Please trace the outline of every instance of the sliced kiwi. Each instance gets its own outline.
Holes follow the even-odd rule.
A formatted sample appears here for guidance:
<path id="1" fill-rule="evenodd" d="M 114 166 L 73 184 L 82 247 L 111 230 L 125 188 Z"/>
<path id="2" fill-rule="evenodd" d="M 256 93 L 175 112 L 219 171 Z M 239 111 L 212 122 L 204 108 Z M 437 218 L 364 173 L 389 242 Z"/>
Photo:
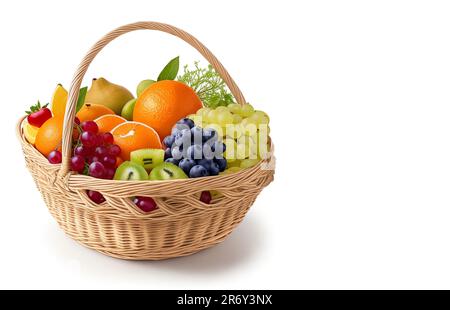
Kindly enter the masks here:
<path id="1" fill-rule="evenodd" d="M 188 177 L 181 168 L 171 163 L 165 162 L 154 167 L 151 172 L 149 176 L 150 181 L 151 180 L 163 180 L 180 179 L 184 179 L 188 178 Z"/>
<path id="2" fill-rule="evenodd" d="M 145 169 L 140 165 L 133 162 L 127 161 L 125 161 L 118 167 L 115 173 L 114 178 L 116 180 L 136 181 L 137 180 L 146 180 L 148 179 L 148 175 Z"/>
<path id="3" fill-rule="evenodd" d="M 131 161 L 143 167 L 148 170 L 152 169 L 157 165 L 164 162 L 164 155 L 165 151 L 161 149 L 138 149 L 140 150 L 131 151 L 130 156 Z"/>

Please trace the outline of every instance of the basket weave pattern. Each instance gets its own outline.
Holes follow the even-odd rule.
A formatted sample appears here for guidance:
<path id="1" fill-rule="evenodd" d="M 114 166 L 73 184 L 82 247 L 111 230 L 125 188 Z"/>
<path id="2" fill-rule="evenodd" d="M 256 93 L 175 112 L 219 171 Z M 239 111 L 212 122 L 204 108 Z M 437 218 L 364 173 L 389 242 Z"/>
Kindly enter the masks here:
<path id="1" fill-rule="evenodd" d="M 162 181 L 121 181 L 97 179 L 69 171 L 69 161 L 71 154 L 71 130 L 75 112 L 75 105 L 82 80 L 90 63 L 100 50 L 109 42 L 120 35 L 130 31 L 142 29 L 160 30 L 181 38 L 196 48 L 213 66 L 222 77 L 239 103 L 244 103 L 245 99 L 237 86 L 217 59 L 197 40 L 182 30 L 169 25 L 152 22 L 141 22 L 121 27 L 113 31 L 96 43 L 83 60 L 76 73 L 70 89 L 65 119 L 63 137 L 63 162 L 59 165 L 50 164 L 45 157 L 26 141 L 21 130 L 22 118 L 18 123 L 17 132 L 24 153 L 26 164 L 50 212 L 64 231 L 71 237 L 86 246 L 110 256 L 126 259 L 147 260 L 155 260 L 188 255 L 209 247 L 222 241 L 240 223 L 262 189 L 273 180 L 274 166 L 273 147 L 269 156 L 254 167 L 232 174 L 193 179 Z M 131 198 L 135 196 L 150 196 L 156 201 L 158 209 L 149 213 L 145 213 L 135 206 Z M 214 197 L 211 204 L 205 204 L 199 200 L 200 193 L 205 190 L 213 190 L 220 193 L 219 197 Z M 92 202 L 86 194 L 86 190 L 94 190 L 102 193 L 106 201 L 99 205 Z"/>

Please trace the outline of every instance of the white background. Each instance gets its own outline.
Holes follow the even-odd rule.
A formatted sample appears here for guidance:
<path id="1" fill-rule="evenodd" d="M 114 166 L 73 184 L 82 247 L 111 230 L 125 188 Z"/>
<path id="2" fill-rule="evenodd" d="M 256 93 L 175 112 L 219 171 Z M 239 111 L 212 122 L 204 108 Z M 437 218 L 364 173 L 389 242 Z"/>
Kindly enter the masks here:
<path id="1" fill-rule="evenodd" d="M 450 152 L 449 141 L 450 91 L 450 8 L 447 1 L 280 1 L 142 1 L 41 1 L 2 1 L 0 7 L 1 157 L 2 169 L 0 215 L 0 288 L 32 288 L 253 289 L 387 289 L 450 288 Z M 89 47 L 106 32 L 120 25 L 141 20 L 155 20 L 173 24 L 195 35 L 209 47 L 229 70 L 251 103 L 270 114 L 277 159 L 276 179 L 260 196 L 244 221 L 226 241 L 211 249 L 189 257 L 157 262 L 130 262 L 113 259 L 84 248 L 64 235 L 48 212 L 26 168 L 14 130 L 15 122 L 27 107 L 37 100 L 48 101 L 58 81 L 67 86 L 78 63 Z M 95 76 L 103 76 L 132 90 L 141 79 L 155 77 L 166 62 L 178 54 L 184 64 L 202 58 L 186 44 L 170 36 L 147 31 L 126 35 L 107 47 L 94 62 L 86 78 L 85 85 Z"/>

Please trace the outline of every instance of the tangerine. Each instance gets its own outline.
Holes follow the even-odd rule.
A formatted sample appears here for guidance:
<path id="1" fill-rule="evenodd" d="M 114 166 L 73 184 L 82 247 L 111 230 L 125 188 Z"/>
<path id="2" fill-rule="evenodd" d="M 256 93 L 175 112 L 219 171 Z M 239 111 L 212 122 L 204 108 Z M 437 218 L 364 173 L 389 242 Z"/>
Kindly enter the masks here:
<path id="1" fill-rule="evenodd" d="M 115 114 L 114 111 L 107 107 L 103 105 L 97 104 L 86 103 L 78 112 L 76 115 L 80 121 L 81 122 L 87 121 L 91 121 L 103 115 L 108 114 Z"/>
<path id="2" fill-rule="evenodd" d="M 170 135 L 172 128 L 177 121 L 190 114 L 195 114 L 198 109 L 202 108 L 201 101 L 193 89 L 185 84 L 177 81 L 169 80 L 163 80 L 151 84 L 138 98 L 133 111 L 133 120 L 139 122 L 143 123 L 155 129 L 161 138 Z"/>
<path id="3" fill-rule="evenodd" d="M 104 133 L 109 132 L 118 125 L 122 123 L 127 121 L 126 119 L 120 116 L 113 114 L 106 114 L 95 119 L 94 122 L 97 123 L 99 129 L 99 133 Z"/>
<path id="4" fill-rule="evenodd" d="M 114 137 L 114 143 L 118 145 L 121 149 L 120 157 L 124 160 L 130 160 L 130 153 L 135 150 L 146 148 L 156 148 L 161 149 L 162 147 L 161 141 L 159 136 L 157 132 L 152 128 L 145 124 L 137 122 L 132 121 L 128 122 L 125 122 L 118 125 L 110 131 Z"/>
<path id="5" fill-rule="evenodd" d="M 61 146 L 63 126 L 63 117 L 56 117 L 56 116 L 47 120 L 39 129 L 36 136 L 35 142 L 35 146 L 43 155 L 47 157 L 49 153 L 55 150 L 61 151 Z"/>

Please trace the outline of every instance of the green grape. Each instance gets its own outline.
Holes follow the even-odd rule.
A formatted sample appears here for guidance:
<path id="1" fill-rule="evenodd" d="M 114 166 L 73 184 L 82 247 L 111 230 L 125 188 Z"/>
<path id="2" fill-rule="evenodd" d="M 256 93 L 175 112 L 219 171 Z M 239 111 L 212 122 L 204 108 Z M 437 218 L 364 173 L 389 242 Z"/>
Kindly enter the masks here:
<path id="1" fill-rule="evenodd" d="M 260 121 L 260 119 L 258 115 L 254 114 L 252 114 L 252 115 L 246 118 L 246 123 L 248 124 L 252 124 L 258 126 Z"/>
<path id="2" fill-rule="evenodd" d="M 243 144 L 248 148 L 249 148 L 253 147 L 257 145 L 257 136 L 251 136 L 243 135 L 237 139 L 237 143 L 239 144 Z"/>
<path id="3" fill-rule="evenodd" d="M 240 114 L 241 109 L 241 105 L 239 104 L 233 103 L 235 104 L 232 104 L 228 105 L 228 109 L 234 114 Z"/>
<path id="4" fill-rule="evenodd" d="M 226 149 L 223 155 L 226 160 L 227 158 L 227 162 L 231 162 L 235 160 L 236 158 L 236 153 L 237 145 L 235 140 L 231 138 L 227 138 L 223 140 L 223 142 L 226 147 Z"/>
<path id="5" fill-rule="evenodd" d="M 231 162 L 230 163 L 227 159 L 227 168 L 240 167 L 241 161 L 242 160 L 234 160 Z"/>
<path id="6" fill-rule="evenodd" d="M 252 115 L 254 111 L 254 110 L 253 106 L 249 104 L 246 104 L 241 107 L 240 115 L 243 117 L 248 117 Z"/>
<path id="7" fill-rule="evenodd" d="M 233 122 L 233 117 L 231 113 L 227 110 L 223 110 L 217 111 L 217 108 L 216 110 L 216 114 L 217 112 L 216 119 L 217 123 L 223 127 L 224 127 L 229 124 L 232 124 Z"/>
<path id="8" fill-rule="evenodd" d="M 195 125 L 201 127 L 202 127 L 207 123 L 204 123 L 203 118 L 201 115 L 194 115 L 193 118 L 191 118 L 194 122 Z"/>
<path id="9" fill-rule="evenodd" d="M 260 162 L 260 159 L 258 158 L 254 159 L 245 159 L 241 161 L 240 166 L 240 167 L 244 169 L 249 168 L 254 166 Z"/>
<path id="10" fill-rule="evenodd" d="M 243 135 L 237 140 L 238 146 L 239 149 L 239 145 L 244 145 L 245 149 L 245 158 L 249 158 L 252 159 L 257 158 L 258 149 L 257 144 L 256 137 L 247 136 Z"/>
<path id="11" fill-rule="evenodd" d="M 236 158 L 241 160 L 247 158 L 249 155 L 249 150 L 246 146 L 245 144 L 237 144 L 236 151 Z"/>
<path id="12" fill-rule="evenodd" d="M 256 109 L 253 115 L 258 115 L 258 116 L 260 119 L 261 120 L 260 123 L 265 124 L 269 124 L 270 120 L 269 116 L 268 115 L 268 114 L 263 111 L 257 110 Z"/>
<path id="13" fill-rule="evenodd" d="M 238 166 L 232 166 L 234 167 L 230 167 L 225 170 L 224 171 L 219 174 L 221 175 L 225 175 L 234 173 L 242 170 L 242 168 Z M 241 162 L 239 161 L 234 161 L 237 162 Z"/>
<path id="14" fill-rule="evenodd" d="M 217 123 L 217 120 L 218 112 L 214 110 L 210 110 L 205 118 L 206 121 L 210 123 Z"/>
<path id="15" fill-rule="evenodd" d="M 211 110 L 210 108 L 204 107 L 202 108 L 201 108 L 198 110 L 197 110 L 196 114 L 205 118 L 206 118 L 208 114 Z"/>
<path id="16" fill-rule="evenodd" d="M 267 158 L 268 155 L 270 150 L 269 149 L 269 138 L 268 131 L 269 127 L 261 124 L 260 129 L 256 135 L 257 153 L 260 158 Z"/>
<path id="17" fill-rule="evenodd" d="M 256 125 L 264 124 L 268 124 L 269 120 L 265 115 L 261 113 L 256 112 L 247 118 L 249 123 L 252 123 Z"/>
<path id="18" fill-rule="evenodd" d="M 234 124 L 238 124 L 241 123 L 242 119 L 242 117 L 240 115 L 236 114 L 234 114 L 233 117 L 233 122 Z"/>
<path id="19" fill-rule="evenodd" d="M 220 141 L 225 134 L 225 131 L 223 129 L 220 125 L 213 123 L 209 123 L 211 124 L 207 124 L 204 128 L 210 128 L 215 130 L 218 134 L 218 137 Z"/>
<path id="20" fill-rule="evenodd" d="M 235 125 L 229 124 L 226 127 L 225 131 L 225 135 L 234 139 L 237 139 L 243 135 L 243 127 L 239 124 Z"/>
<path id="21" fill-rule="evenodd" d="M 252 136 L 256 134 L 258 130 L 258 129 L 257 125 L 250 123 L 246 117 L 241 123 L 241 124 L 243 128 L 243 134 L 248 136 Z"/>
<path id="22" fill-rule="evenodd" d="M 215 111 L 218 112 L 229 112 L 229 109 L 227 107 L 223 106 L 220 106 L 216 108 Z"/>

